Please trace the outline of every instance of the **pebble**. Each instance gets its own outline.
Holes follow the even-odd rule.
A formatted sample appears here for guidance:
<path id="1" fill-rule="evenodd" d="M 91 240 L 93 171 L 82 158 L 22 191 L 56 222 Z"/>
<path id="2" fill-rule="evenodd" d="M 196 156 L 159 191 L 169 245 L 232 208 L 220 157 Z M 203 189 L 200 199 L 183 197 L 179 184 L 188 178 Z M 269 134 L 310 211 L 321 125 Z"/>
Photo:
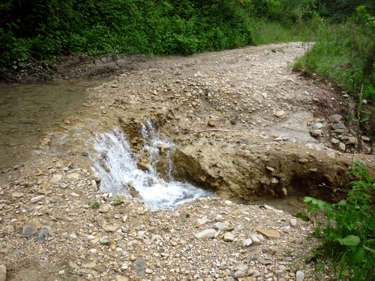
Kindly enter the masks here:
<path id="1" fill-rule="evenodd" d="M 203 239 L 206 238 L 210 239 L 214 238 L 216 231 L 215 229 L 208 229 L 204 230 L 200 232 L 195 234 L 195 238 L 199 239 Z"/>
<path id="2" fill-rule="evenodd" d="M 260 228 L 255 230 L 258 230 L 256 231 L 266 236 L 267 238 L 272 239 L 278 239 L 280 238 L 280 234 L 279 232 L 275 230 L 272 230 Z"/>
<path id="3" fill-rule="evenodd" d="M 234 237 L 232 233 L 230 232 L 226 232 L 224 235 L 224 241 L 227 242 L 232 242 L 234 239 Z"/>
<path id="4" fill-rule="evenodd" d="M 297 271 L 296 274 L 296 281 L 303 281 L 305 276 L 304 272 L 300 271 Z"/>
<path id="5" fill-rule="evenodd" d="M 110 209 L 110 206 L 107 204 L 101 204 L 99 207 L 99 212 L 102 213 L 108 213 Z"/>
<path id="6" fill-rule="evenodd" d="M 297 220 L 293 218 L 290 220 L 290 225 L 294 227 L 297 225 Z"/>
<path id="7" fill-rule="evenodd" d="M 252 245 L 253 242 L 251 238 L 249 238 L 244 240 L 243 241 L 242 246 L 245 247 L 250 247 L 248 246 Z"/>
<path id="8" fill-rule="evenodd" d="M 0 281 L 6 281 L 7 275 L 7 270 L 5 265 L 3 264 L 1 265 L 0 266 Z"/>
<path id="9" fill-rule="evenodd" d="M 26 226 L 25 228 L 24 226 L 22 233 L 22 237 L 28 238 L 35 234 L 36 232 L 37 234 L 38 229 L 36 227 L 32 226 Z"/>

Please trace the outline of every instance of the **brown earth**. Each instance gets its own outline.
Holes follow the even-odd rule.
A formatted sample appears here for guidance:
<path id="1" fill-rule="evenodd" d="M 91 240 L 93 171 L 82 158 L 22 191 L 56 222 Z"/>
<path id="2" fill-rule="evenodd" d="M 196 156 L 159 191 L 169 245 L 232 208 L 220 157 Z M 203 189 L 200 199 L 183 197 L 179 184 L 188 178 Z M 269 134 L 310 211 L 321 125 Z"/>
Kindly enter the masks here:
<path id="1" fill-rule="evenodd" d="M 140 199 L 124 198 L 116 205 L 114 195 L 97 189 L 100 180 L 89 170 L 96 153 L 90 140 L 97 133 L 104 133 L 118 125 L 132 141 L 133 152 L 142 151 L 140 124 L 147 119 L 151 120 L 162 134 L 173 141 L 177 147 L 174 156 L 175 176 L 215 190 L 219 196 L 237 201 L 241 199 L 252 200 L 260 196 L 269 195 L 285 201 L 292 194 L 317 196 L 330 200 L 338 200 L 344 197 L 347 190 L 346 184 L 350 179 L 346 172 L 354 159 L 364 160 L 373 176 L 375 156 L 368 154 L 357 154 L 356 143 L 363 140 L 364 152 L 371 152 L 371 145 L 358 135 L 344 122 L 346 105 L 350 103 L 349 98 L 336 95 L 329 85 L 315 80 L 307 80 L 290 70 L 294 60 L 309 48 L 301 42 L 253 47 L 184 57 L 159 58 L 150 60 L 141 57 L 135 61 L 77 59 L 76 64 L 60 65 L 65 78 L 77 77 L 81 73 L 100 73 L 108 67 L 119 75 L 104 85 L 87 90 L 87 99 L 75 116 L 63 120 L 56 130 L 46 132 L 32 161 L 26 161 L 17 169 L 6 169 L 0 179 L 0 262 L 8 267 L 8 280 L 232 280 L 236 278 L 242 280 L 295 280 L 295 271 L 304 271 L 306 280 L 332 280 L 332 268 L 325 267 L 325 272 L 315 271 L 315 263 L 310 256 L 310 250 L 318 244 L 317 239 L 305 240 L 313 235 L 314 226 L 311 222 L 293 221 L 291 215 L 266 206 L 236 204 L 220 199 L 202 199 L 182 206 L 173 211 L 151 211 Z M 195 236 L 199 231 L 212 228 L 216 222 L 227 223 L 227 228 L 216 231 L 215 238 L 200 239 Z M 263 229 L 276 230 L 281 239 L 271 240 L 256 230 Z M 247 247 L 243 241 L 255 234 L 259 233 L 260 245 Z M 35 226 L 38 232 L 29 239 L 22 237 L 24 226 Z M 42 232 L 44 226 L 50 227 L 49 236 L 39 244 L 34 238 Z M 99 211 L 90 207 L 95 202 L 109 206 L 107 211 Z M 143 260 L 147 262 L 145 277 L 138 275 Z M 141 160 L 148 155 L 139 154 Z M 234 235 L 233 241 L 227 237 Z"/>

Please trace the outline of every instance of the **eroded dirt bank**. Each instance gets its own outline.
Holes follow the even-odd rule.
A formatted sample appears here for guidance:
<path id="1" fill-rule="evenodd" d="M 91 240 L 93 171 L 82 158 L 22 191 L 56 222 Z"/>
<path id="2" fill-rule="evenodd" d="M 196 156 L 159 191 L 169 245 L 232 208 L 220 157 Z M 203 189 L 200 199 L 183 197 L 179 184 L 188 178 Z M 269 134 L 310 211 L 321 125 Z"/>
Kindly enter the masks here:
<path id="1" fill-rule="evenodd" d="M 346 124 L 340 110 L 346 101 L 334 95 L 329 86 L 321 85 L 292 73 L 289 65 L 307 50 L 302 43 L 289 43 L 247 48 L 193 56 L 157 59 L 133 65 L 112 81 L 87 91 L 87 99 L 75 116 L 64 118 L 56 129 L 45 133 L 33 158 L 15 167 L 6 168 L 1 176 L 0 199 L 0 263 L 7 266 L 7 280 L 273 280 L 332 280 L 332 270 L 326 267 L 324 272 L 315 270 L 309 250 L 318 243 L 312 236 L 314 226 L 268 206 L 236 204 L 221 198 L 201 199 L 171 211 L 153 211 L 137 198 L 120 198 L 99 189 L 101 181 L 89 170 L 96 153 L 90 140 L 98 133 L 104 133 L 119 125 L 129 139 L 134 152 L 141 151 L 143 143 L 139 125 L 146 119 L 151 120 L 160 132 L 173 141 L 177 147 L 174 159 L 176 176 L 217 190 L 219 195 L 232 199 L 251 199 L 264 193 L 282 199 L 291 194 L 307 194 L 337 201 L 346 191 L 333 193 L 334 189 L 344 189 L 348 178 L 346 172 L 353 158 L 364 160 L 372 174 L 375 159 L 372 155 L 351 153 L 358 139 Z M 362 138 L 365 153 L 372 148 L 366 138 Z M 147 153 L 138 155 L 143 164 L 147 164 Z M 91 207 L 95 201 L 101 206 L 98 210 Z"/>

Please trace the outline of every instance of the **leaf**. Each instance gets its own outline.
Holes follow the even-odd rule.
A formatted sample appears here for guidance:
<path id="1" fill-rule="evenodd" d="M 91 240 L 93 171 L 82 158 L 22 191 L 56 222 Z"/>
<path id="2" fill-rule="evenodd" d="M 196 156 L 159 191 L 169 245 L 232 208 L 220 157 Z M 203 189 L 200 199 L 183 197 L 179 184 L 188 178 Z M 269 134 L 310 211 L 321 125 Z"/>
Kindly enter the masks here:
<path id="1" fill-rule="evenodd" d="M 361 248 L 357 248 L 350 256 L 349 254 L 348 260 L 348 264 L 352 266 L 354 266 L 359 263 L 361 263 L 364 259 L 364 249 L 360 247 Z"/>
<path id="2" fill-rule="evenodd" d="M 299 213 L 296 214 L 296 217 L 300 219 L 302 219 L 300 220 L 307 222 L 305 221 L 309 221 L 309 217 L 299 212 Z"/>
<path id="3" fill-rule="evenodd" d="M 368 247 L 364 245 L 363 247 L 364 249 L 369 251 L 373 253 L 374 254 L 375 254 L 375 250 Z"/>
<path id="4" fill-rule="evenodd" d="M 361 241 L 359 237 L 354 235 L 348 235 L 347 237 L 343 238 L 336 238 L 337 241 L 340 242 L 341 245 L 350 246 L 357 246 L 360 242 Z"/>

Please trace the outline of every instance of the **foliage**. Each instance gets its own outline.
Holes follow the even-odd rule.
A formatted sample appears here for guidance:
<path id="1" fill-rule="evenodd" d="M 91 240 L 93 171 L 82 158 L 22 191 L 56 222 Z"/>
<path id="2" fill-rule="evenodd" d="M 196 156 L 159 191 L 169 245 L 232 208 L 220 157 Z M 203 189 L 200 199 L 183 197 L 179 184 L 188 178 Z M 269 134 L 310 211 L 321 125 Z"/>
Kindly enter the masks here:
<path id="1" fill-rule="evenodd" d="M 98 209 L 100 207 L 101 203 L 97 201 L 94 201 L 96 202 L 92 203 L 91 207 L 94 209 Z"/>
<path id="2" fill-rule="evenodd" d="M 356 179 L 349 183 L 351 189 L 348 194 L 346 200 L 333 204 L 310 197 L 306 197 L 304 202 L 308 204 L 308 212 L 313 214 L 319 211 L 324 211 L 327 218 L 327 225 L 324 227 L 317 223 L 316 233 L 320 235 L 324 244 L 323 254 L 330 258 L 339 261 L 339 270 L 338 277 L 340 281 L 345 276 L 350 276 L 352 280 L 373 280 L 375 276 L 373 265 L 375 261 L 375 199 L 375 187 L 366 167 L 363 162 L 357 160 L 349 169 L 349 173 Z"/>
<path id="3" fill-rule="evenodd" d="M 114 201 L 113 200 L 113 205 L 119 205 L 122 201 L 120 196 L 118 195 L 116 195 Z"/>
<path id="4" fill-rule="evenodd" d="M 247 45 L 253 43 L 250 20 L 255 12 L 252 1 L 227 1 L 221 0 L 199 1 L 192 0 L 188 1 L 166 0 L 167 1 L 115 0 L 102 1 L 92 0 L 65 0 L 61 1 L 53 0 L 14 0 L 0 6 L 0 38 L 3 44 L 0 45 L 0 72 L 12 74 L 17 73 L 22 69 L 27 69 L 36 61 L 43 61 L 45 65 L 49 65 L 60 55 L 69 54 L 108 55 L 141 53 L 150 55 L 181 54 L 185 55 L 205 51 L 229 49 Z"/>

